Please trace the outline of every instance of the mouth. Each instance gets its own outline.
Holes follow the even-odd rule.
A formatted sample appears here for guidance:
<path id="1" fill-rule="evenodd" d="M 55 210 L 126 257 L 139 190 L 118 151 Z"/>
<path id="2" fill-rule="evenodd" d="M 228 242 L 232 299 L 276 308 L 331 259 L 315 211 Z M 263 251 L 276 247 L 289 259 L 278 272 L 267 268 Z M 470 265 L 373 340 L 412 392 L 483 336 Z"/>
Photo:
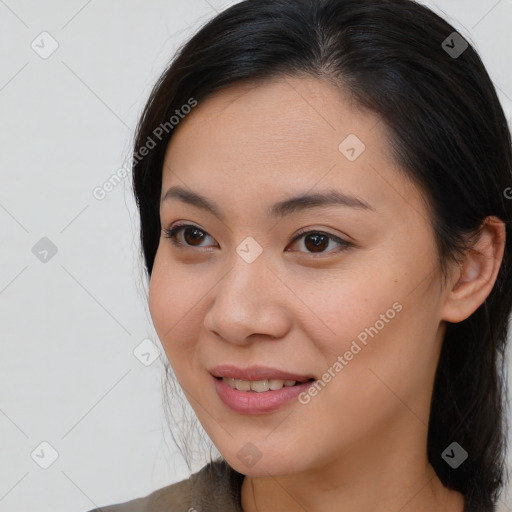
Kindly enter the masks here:
<path id="1" fill-rule="evenodd" d="M 299 396 L 308 389 L 316 379 L 311 375 L 305 375 L 272 368 L 255 366 L 243 369 L 230 365 L 221 365 L 210 370 L 211 377 L 218 396 L 222 402 L 232 410 L 240 414 L 260 414 L 273 412 L 296 401 Z"/>

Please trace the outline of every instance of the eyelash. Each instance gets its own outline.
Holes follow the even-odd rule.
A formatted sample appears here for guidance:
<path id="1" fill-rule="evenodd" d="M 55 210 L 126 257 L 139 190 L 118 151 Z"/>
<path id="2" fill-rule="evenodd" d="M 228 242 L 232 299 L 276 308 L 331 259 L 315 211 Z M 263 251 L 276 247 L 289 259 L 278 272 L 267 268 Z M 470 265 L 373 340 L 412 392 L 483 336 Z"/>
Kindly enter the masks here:
<path id="1" fill-rule="evenodd" d="M 312 254 L 314 257 L 332 253 L 336 254 L 350 248 L 354 244 L 328 233 L 316 230 L 308 230 L 305 228 L 300 230 L 291 242 L 293 243 L 308 234 L 318 234 L 323 236 L 340 244 L 341 247 L 333 251 L 327 251 L 319 253 L 308 252 L 305 254 Z M 195 248 L 183 243 L 178 240 L 177 236 L 179 233 L 187 228 L 191 228 L 209 236 L 206 232 L 193 225 L 187 224 L 178 224 L 168 229 L 163 228 L 165 238 L 170 239 L 173 244 L 180 249 L 187 248 Z"/>

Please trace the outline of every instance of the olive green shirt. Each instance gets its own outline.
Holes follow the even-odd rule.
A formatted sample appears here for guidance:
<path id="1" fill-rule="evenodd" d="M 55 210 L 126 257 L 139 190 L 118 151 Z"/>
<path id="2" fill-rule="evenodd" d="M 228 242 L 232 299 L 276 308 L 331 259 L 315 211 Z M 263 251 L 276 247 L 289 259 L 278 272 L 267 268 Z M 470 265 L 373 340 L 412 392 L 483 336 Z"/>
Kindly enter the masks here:
<path id="1" fill-rule="evenodd" d="M 237 472 L 223 460 L 209 463 L 196 473 L 192 474 L 189 478 L 157 490 L 147 496 L 118 504 L 97 508 L 88 512 L 243 512 L 241 504 L 241 485 L 245 476 Z"/>

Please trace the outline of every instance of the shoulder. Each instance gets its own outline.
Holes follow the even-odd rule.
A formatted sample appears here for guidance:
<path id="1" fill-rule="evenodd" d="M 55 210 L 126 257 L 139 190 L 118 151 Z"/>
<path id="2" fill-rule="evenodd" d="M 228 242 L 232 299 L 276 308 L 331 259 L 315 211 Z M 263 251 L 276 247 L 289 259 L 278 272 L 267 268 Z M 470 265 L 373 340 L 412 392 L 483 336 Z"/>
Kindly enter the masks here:
<path id="1" fill-rule="evenodd" d="M 157 490 L 146 496 L 118 504 L 100 507 L 88 512 L 164 512 L 188 512 L 191 495 L 192 484 L 194 475 L 189 478 Z"/>
<path id="2" fill-rule="evenodd" d="M 193 474 L 189 478 L 169 485 L 153 492 L 145 497 L 134 499 L 123 503 L 100 507 L 88 512 L 189 512 L 194 509 L 207 510 L 202 508 L 205 504 L 216 505 L 215 510 L 230 512 L 237 512 L 241 510 L 240 503 L 240 490 L 243 476 L 232 469 L 224 460 L 209 463 L 199 471 Z"/>

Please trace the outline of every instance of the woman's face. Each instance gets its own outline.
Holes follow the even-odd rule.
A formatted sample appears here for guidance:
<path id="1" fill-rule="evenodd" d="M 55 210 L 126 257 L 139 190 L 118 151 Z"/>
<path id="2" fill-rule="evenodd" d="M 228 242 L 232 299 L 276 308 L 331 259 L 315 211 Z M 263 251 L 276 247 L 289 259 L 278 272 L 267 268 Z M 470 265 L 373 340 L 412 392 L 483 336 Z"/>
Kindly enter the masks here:
<path id="1" fill-rule="evenodd" d="M 162 178 L 161 226 L 167 230 L 179 223 L 193 226 L 176 233 L 177 246 L 162 233 L 150 281 L 149 304 L 154 325 L 179 382 L 208 435 L 231 466 L 248 476 L 295 473 L 351 459 L 353 467 L 393 455 L 424 459 L 431 392 L 443 334 L 443 291 L 436 263 L 434 237 L 422 193 L 392 163 L 380 118 L 357 109 L 336 87 L 312 78 L 286 78 L 258 84 L 235 85 L 201 102 L 178 126 L 167 151 Z M 264 391 L 269 384 L 246 382 L 274 377 L 272 387 L 281 387 L 285 371 L 299 380 L 316 379 L 298 386 Z M 173 186 L 206 199 L 204 203 L 187 201 L 184 194 L 167 193 Z M 236 390 L 211 374 L 242 377 Z M 267 368 L 267 373 L 242 373 L 254 367 Z M 314 198 L 276 205 L 307 194 Z M 231 365 L 235 374 L 216 366 Z M 205 207 L 206 201 L 215 207 L 215 214 Z"/>

